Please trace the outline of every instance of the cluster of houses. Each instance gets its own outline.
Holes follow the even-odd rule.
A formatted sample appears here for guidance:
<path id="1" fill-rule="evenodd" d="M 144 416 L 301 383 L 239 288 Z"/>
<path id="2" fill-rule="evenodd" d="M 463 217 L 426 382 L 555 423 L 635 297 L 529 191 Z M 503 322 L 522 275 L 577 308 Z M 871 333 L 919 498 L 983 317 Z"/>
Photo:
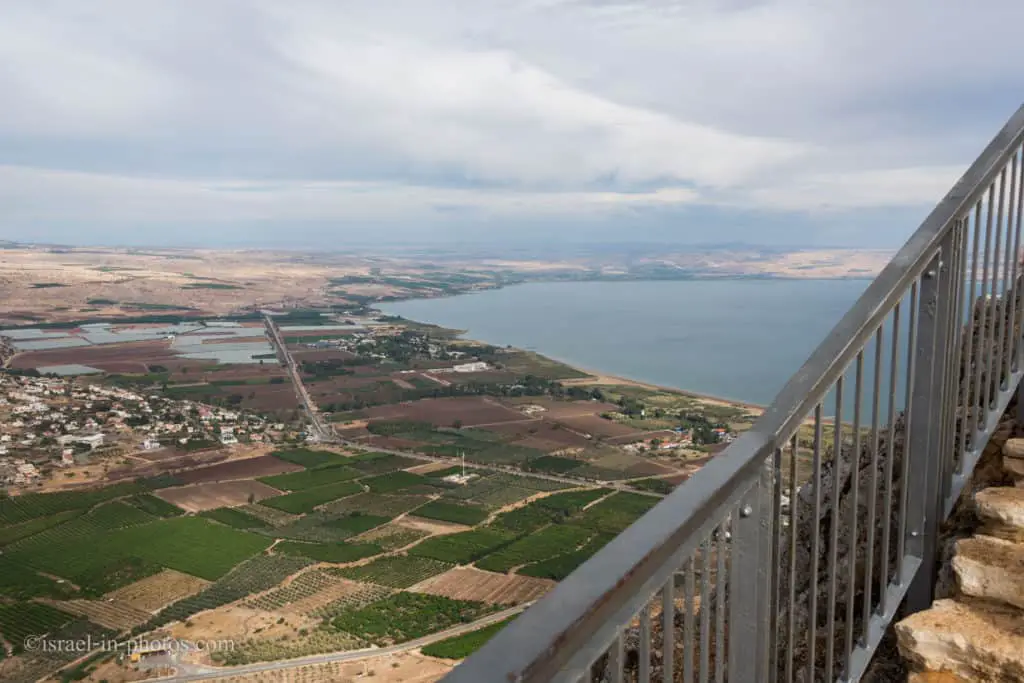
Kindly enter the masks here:
<path id="1" fill-rule="evenodd" d="M 31 377 L 0 374 L 0 486 L 29 484 L 43 476 L 54 466 L 61 467 L 87 463 L 100 452 L 118 452 L 137 449 L 152 450 L 176 445 L 188 448 L 191 440 L 201 444 L 216 442 L 231 446 L 241 441 L 260 442 L 271 437 L 274 430 L 284 430 L 284 424 L 269 424 L 259 416 L 156 395 L 146 396 L 124 388 L 78 383 L 66 378 Z"/>

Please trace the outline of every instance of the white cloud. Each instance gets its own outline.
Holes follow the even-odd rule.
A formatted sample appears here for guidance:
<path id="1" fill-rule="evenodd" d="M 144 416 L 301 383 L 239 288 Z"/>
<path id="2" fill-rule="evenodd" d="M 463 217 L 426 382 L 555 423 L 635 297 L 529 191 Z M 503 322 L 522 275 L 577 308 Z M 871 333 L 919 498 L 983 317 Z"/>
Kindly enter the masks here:
<path id="1" fill-rule="evenodd" d="M 11 220 L 77 219 L 94 230 L 113 220 L 218 221 L 400 219 L 457 209 L 519 219 L 581 215 L 624 216 L 637 207 L 708 207 L 812 213 L 927 206 L 937 201 L 1017 103 L 1024 76 L 1016 67 L 1024 55 L 1017 33 L 1024 20 L 1024 3 L 993 0 L 982 13 L 965 3 L 779 0 L 594 0 L 392 0 L 382 3 L 311 0 L 168 0 L 161 2 L 52 0 L 0 5 L 0 162 L 0 215 Z M 678 227 L 678 232 L 708 230 L 704 224 Z"/>

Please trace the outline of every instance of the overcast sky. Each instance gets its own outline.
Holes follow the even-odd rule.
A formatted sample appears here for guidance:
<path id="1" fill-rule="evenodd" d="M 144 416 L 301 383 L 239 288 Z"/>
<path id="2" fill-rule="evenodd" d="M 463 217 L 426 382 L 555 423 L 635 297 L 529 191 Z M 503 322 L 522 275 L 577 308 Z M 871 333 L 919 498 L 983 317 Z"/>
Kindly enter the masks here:
<path id="1" fill-rule="evenodd" d="M 287 246 L 344 249 L 347 243 L 645 241 L 887 246 L 900 244 L 1019 104 L 1024 87 L 1024 2 L 947 0 L 589 0 L 88 0 L 6 0 L 0 4 L 0 238 L 79 243 Z"/>

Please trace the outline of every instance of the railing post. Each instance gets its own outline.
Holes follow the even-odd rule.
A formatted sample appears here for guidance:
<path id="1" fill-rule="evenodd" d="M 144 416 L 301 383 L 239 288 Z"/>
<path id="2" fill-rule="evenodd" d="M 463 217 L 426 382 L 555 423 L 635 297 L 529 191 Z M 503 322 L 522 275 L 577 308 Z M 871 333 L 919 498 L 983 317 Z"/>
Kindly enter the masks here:
<path id="1" fill-rule="evenodd" d="M 959 232 L 954 230 L 942 241 L 939 252 L 926 269 L 921 279 L 916 340 L 915 348 L 909 351 L 914 354 L 914 374 L 906 390 L 912 393 L 909 412 L 906 416 L 907 428 L 903 457 L 908 459 L 908 480 L 899 483 L 907 499 L 904 542 L 906 554 L 921 559 L 920 568 L 910 584 L 906 599 L 906 610 L 911 613 L 931 607 L 934 591 L 941 496 L 940 473 L 944 471 L 942 445 L 949 442 L 941 432 L 946 422 L 943 417 L 950 401 L 956 398 L 944 396 L 945 376 L 950 364 L 947 357 L 951 352 L 949 329 L 951 311 L 955 308 L 955 285 L 951 258 L 955 236 Z"/>
<path id="2" fill-rule="evenodd" d="M 760 477 L 742 498 L 732 521 L 731 556 L 729 595 L 729 616 L 728 661 L 729 681 L 769 681 L 769 649 L 774 641 L 770 627 L 770 590 L 773 531 L 773 510 L 772 499 L 774 471 L 770 459 L 762 468 Z"/>

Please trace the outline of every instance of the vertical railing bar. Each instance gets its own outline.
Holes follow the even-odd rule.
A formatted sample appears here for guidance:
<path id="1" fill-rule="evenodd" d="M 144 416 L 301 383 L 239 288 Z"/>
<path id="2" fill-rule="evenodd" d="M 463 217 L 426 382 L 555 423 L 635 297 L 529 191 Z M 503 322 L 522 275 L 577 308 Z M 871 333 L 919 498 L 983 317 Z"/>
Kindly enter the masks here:
<path id="1" fill-rule="evenodd" d="M 700 617 L 700 665 L 699 682 L 705 683 L 709 680 L 710 662 L 710 584 L 709 576 L 710 570 L 710 560 L 709 556 L 711 544 L 709 538 L 705 538 L 700 545 L 701 555 L 701 572 L 700 605 L 699 611 Z"/>
<path id="2" fill-rule="evenodd" d="M 1020 308 L 1024 301 L 1019 284 L 1021 260 L 1020 244 L 1022 237 L 1022 217 L 1024 217 L 1024 150 L 1018 149 L 1013 156 L 1015 160 L 1020 159 L 1018 166 L 1018 186 L 1016 206 L 1016 217 L 1014 230 L 1013 279 L 1013 290 L 1014 294 L 1013 307 L 1013 315 L 1011 319 L 1015 323 L 1010 327 L 1014 332 L 1011 367 L 1012 371 L 1016 372 L 1020 367 L 1021 333 L 1016 329 L 1018 324 L 1024 324 L 1024 315 Z"/>
<path id="3" fill-rule="evenodd" d="M 892 527 L 893 499 L 893 474 L 895 453 L 894 449 L 896 412 L 895 408 L 897 379 L 899 375 L 899 346 L 901 302 L 897 302 L 893 309 L 893 316 L 889 373 L 888 402 L 888 433 L 886 449 L 884 480 L 885 486 L 882 535 L 881 562 L 882 571 L 879 584 L 880 612 L 885 614 L 888 608 L 887 601 L 888 593 L 887 588 L 891 575 L 890 546 Z"/>
<path id="4" fill-rule="evenodd" d="M 624 642 L 623 633 L 620 629 L 609 651 L 608 667 L 611 671 L 611 679 L 612 683 L 623 683 L 623 668 L 625 663 L 624 650 Z"/>
<path id="5" fill-rule="evenodd" d="M 1000 300 L 1000 315 L 1001 329 L 997 369 L 997 376 L 998 380 L 996 398 L 1004 389 L 1009 379 L 1008 365 L 1011 352 L 1009 348 L 1013 327 L 1009 317 L 1012 313 L 1012 307 L 1009 301 L 1013 280 L 1010 274 L 1011 269 L 1014 217 L 1014 199 L 1017 183 L 1017 160 L 1015 154 L 1010 161 L 1010 181 L 1009 192 L 1006 198 L 1005 225 L 1005 242 L 1002 287 L 1002 292 Z"/>
<path id="6" fill-rule="evenodd" d="M 684 581 L 684 593 L 686 597 L 684 612 L 684 624 L 683 677 L 684 683 L 692 683 L 694 670 L 693 652 L 695 648 L 694 627 L 694 613 L 696 598 L 696 593 L 694 577 L 695 569 L 695 562 L 693 556 L 687 560 Z"/>
<path id="7" fill-rule="evenodd" d="M 718 536 L 716 544 L 716 586 L 715 607 L 716 613 L 714 670 L 716 683 L 723 683 L 726 665 L 725 636 L 726 621 L 725 616 L 725 599 L 727 586 L 731 587 L 731 575 L 727 573 L 726 564 L 726 551 L 727 523 L 723 521 L 718 528 Z"/>
<path id="8" fill-rule="evenodd" d="M 867 531 L 864 593 L 861 645 L 867 646 L 869 636 L 870 617 L 874 608 L 872 598 L 874 575 L 874 547 L 877 519 L 877 503 L 879 474 L 878 463 L 880 444 L 879 424 L 880 414 L 880 400 L 882 357 L 884 323 L 876 330 L 875 343 L 872 409 L 870 482 Z"/>
<path id="9" fill-rule="evenodd" d="M 962 339 L 963 299 L 964 277 L 966 269 L 964 260 L 966 248 L 965 240 L 966 232 L 963 220 L 958 220 L 955 224 L 952 242 L 953 248 L 953 263 L 948 272 L 949 283 L 952 299 L 950 303 L 952 311 L 947 320 L 947 345 L 948 354 L 943 358 L 948 358 L 944 376 L 946 390 L 944 408 L 944 420 L 942 452 L 943 474 L 942 501 L 948 496 L 952 486 L 953 474 L 957 469 L 961 457 L 956 451 L 957 410 L 960 404 L 960 382 L 959 371 L 962 365 L 963 344 Z"/>
<path id="10" fill-rule="evenodd" d="M 835 392 L 835 414 L 833 427 L 832 482 L 832 505 L 830 521 L 830 530 L 828 568 L 829 579 L 827 617 L 828 622 L 825 671 L 827 680 L 833 680 L 834 671 L 837 579 L 838 543 L 841 473 L 843 459 L 842 454 L 842 418 L 844 378 L 841 373 L 834 386 Z"/>
<path id="11" fill-rule="evenodd" d="M 979 244 L 981 236 L 980 201 L 968 215 L 968 222 L 973 224 L 972 239 L 971 274 L 966 305 L 970 306 L 966 325 L 967 335 L 961 381 L 963 395 L 961 409 L 962 413 L 960 440 L 960 451 L 965 454 L 969 448 L 974 448 L 973 429 L 969 428 L 973 423 L 974 411 L 972 407 L 973 396 L 972 392 L 973 374 L 972 370 L 974 333 L 977 309 L 976 292 L 978 277 Z M 963 474 L 963 457 L 958 466 L 958 474 Z"/>
<path id="12" fill-rule="evenodd" d="M 905 387 L 905 434 L 910 434 L 913 411 L 913 383 L 915 375 L 916 346 L 917 338 L 918 280 L 915 280 L 911 286 L 910 303 L 910 313 L 908 339 L 908 357 Z M 896 576 L 902 576 L 904 561 L 907 504 L 909 485 L 910 462 L 909 451 L 909 440 L 905 439 L 901 465 L 900 482 L 901 491 L 899 503 L 898 523 Z"/>
<path id="13" fill-rule="evenodd" d="M 674 675 L 674 649 L 675 615 L 674 592 L 675 576 L 674 572 L 665 583 L 662 590 L 662 643 L 663 683 L 671 683 L 675 680 Z"/>
<path id="14" fill-rule="evenodd" d="M 965 399 L 963 395 L 964 389 L 963 379 L 968 362 L 965 353 L 964 344 L 969 343 L 970 327 L 966 328 L 968 339 L 964 339 L 965 293 L 967 287 L 968 265 L 968 242 L 970 238 L 970 220 L 968 215 L 959 220 L 960 234 L 958 238 L 959 250 L 955 273 L 956 306 L 954 316 L 954 328 L 956 332 L 956 359 L 949 374 L 953 393 L 956 398 L 951 410 L 950 450 L 954 453 L 951 473 L 962 471 L 965 449 L 965 431 L 966 417 L 960 413 Z M 959 436 L 957 432 L 958 417 L 959 421 Z"/>
<path id="15" fill-rule="evenodd" d="M 779 662 L 778 657 L 777 636 L 779 632 L 781 618 L 779 614 L 779 609 L 781 602 L 781 572 L 778 566 L 782 555 L 782 549 L 781 545 L 784 539 L 782 528 L 781 498 L 783 489 L 782 474 L 782 448 L 776 448 L 773 454 L 773 464 L 772 469 L 773 475 L 772 518 L 775 530 L 771 547 L 772 554 L 769 562 L 770 576 L 770 603 L 769 607 L 770 625 L 769 632 L 772 636 L 772 645 L 769 650 L 768 674 L 770 683 L 777 683 Z M 733 578 L 730 572 L 730 581 Z"/>
<path id="16" fill-rule="evenodd" d="M 978 355 L 984 356 L 986 345 L 987 313 L 988 305 L 987 299 L 988 281 L 988 262 L 991 244 L 991 233 L 990 229 L 991 217 L 991 212 L 986 219 L 984 251 L 982 257 L 982 279 L 979 285 L 980 300 L 979 304 L 980 310 L 978 329 Z M 984 360 L 975 362 L 975 367 L 971 406 L 973 416 L 971 433 L 974 438 L 983 426 L 980 408 L 984 404 L 980 399 L 982 388 L 982 381 Z M 990 191 L 988 203 L 992 204 L 992 196 Z M 972 443 L 977 439 L 972 439 Z"/>
<path id="17" fill-rule="evenodd" d="M 846 595 L 846 612 L 844 666 L 845 671 L 849 672 L 849 664 L 854 645 L 855 592 L 857 577 L 858 523 L 859 489 L 861 450 L 861 413 L 864 355 L 864 348 L 857 355 L 855 369 L 854 407 L 853 420 L 853 439 L 850 493 L 850 510 L 848 525 L 850 529 L 849 558 L 849 572 Z"/>
<path id="18" fill-rule="evenodd" d="M 794 665 L 794 653 L 796 638 L 795 624 L 796 614 L 796 567 L 798 528 L 798 484 L 799 476 L 798 435 L 793 435 L 790 442 L 790 497 L 789 504 L 788 591 L 788 600 L 787 637 L 785 679 L 787 683 L 793 683 L 795 674 Z"/>
<path id="19" fill-rule="evenodd" d="M 1008 326 L 1009 331 L 1006 362 L 1004 373 L 1008 379 L 1016 369 L 1016 350 L 1018 345 L 1017 322 L 1016 312 L 1018 271 L 1020 242 L 1020 232 L 1019 228 L 1020 214 L 1019 199 L 1024 181 L 1024 169 L 1018 163 L 1019 154 L 1016 150 L 1011 158 L 1012 172 L 1012 183 L 1009 204 L 1008 226 L 1012 233 L 1013 246 L 1010 255 L 1011 274 L 1007 291 L 1009 315 Z"/>
<path id="20" fill-rule="evenodd" d="M 651 617 L 649 603 L 641 610 L 640 617 L 639 650 L 639 662 L 638 683 L 650 683 L 651 661 Z"/>
<path id="21" fill-rule="evenodd" d="M 987 413 L 994 408 L 1001 381 L 1000 377 L 993 374 L 996 369 L 1001 368 L 1001 343 L 1004 321 L 1002 314 L 1003 308 L 1003 302 L 999 294 L 1001 250 L 1001 246 L 1004 227 L 1004 220 L 1006 181 L 1006 170 L 1004 166 L 998 177 L 998 199 L 995 223 L 995 243 L 993 255 L 993 273 L 991 298 L 992 316 L 992 342 L 996 348 L 988 350 L 986 354 L 986 367 L 988 378 L 986 384 L 986 390 L 984 407 Z"/>
<path id="22" fill-rule="evenodd" d="M 810 617 L 808 661 L 808 676 L 810 680 L 815 680 L 817 632 L 817 607 L 819 566 L 821 537 L 821 516 L 822 496 L 821 485 L 823 424 L 822 404 L 818 403 L 814 410 L 814 439 L 812 473 L 812 484 L 814 488 L 814 507 L 811 520 L 813 527 L 812 538 L 809 617 Z"/>

